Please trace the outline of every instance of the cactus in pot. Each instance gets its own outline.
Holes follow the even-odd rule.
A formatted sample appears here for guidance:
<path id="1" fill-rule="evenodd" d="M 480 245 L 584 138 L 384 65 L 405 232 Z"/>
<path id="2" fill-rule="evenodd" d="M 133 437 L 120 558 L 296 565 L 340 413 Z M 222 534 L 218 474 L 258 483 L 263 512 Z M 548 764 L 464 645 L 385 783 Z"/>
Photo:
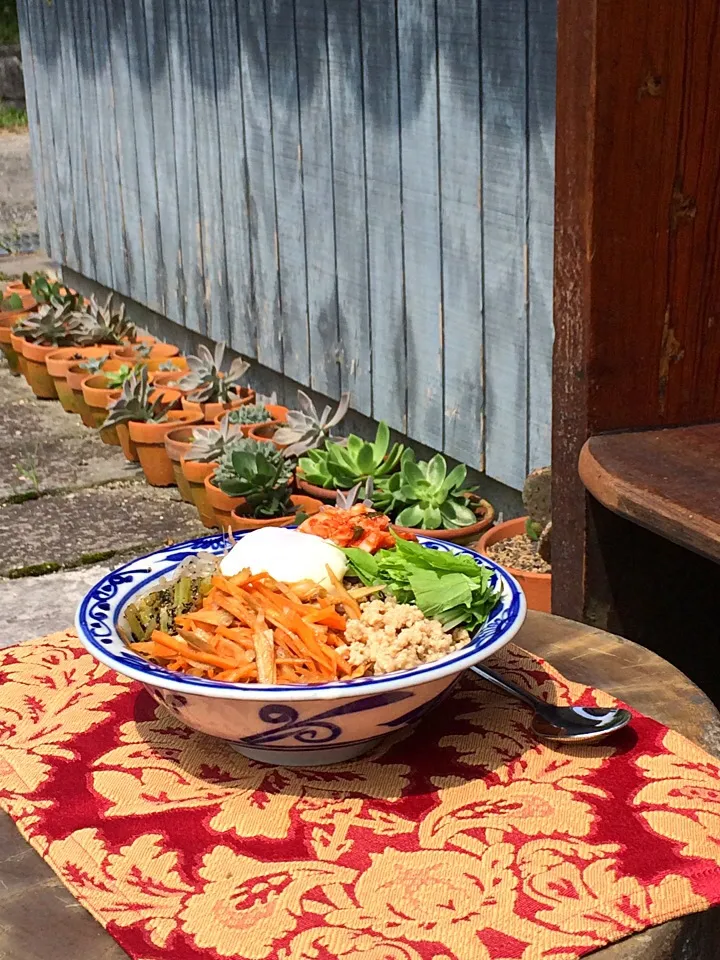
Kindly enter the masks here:
<path id="1" fill-rule="evenodd" d="M 552 530 L 551 507 L 551 467 L 542 467 L 532 471 L 526 479 L 523 490 L 523 502 L 528 515 L 526 523 L 526 534 L 533 541 L 537 543 L 537 552 L 547 563 L 551 563 L 551 534 Z"/>

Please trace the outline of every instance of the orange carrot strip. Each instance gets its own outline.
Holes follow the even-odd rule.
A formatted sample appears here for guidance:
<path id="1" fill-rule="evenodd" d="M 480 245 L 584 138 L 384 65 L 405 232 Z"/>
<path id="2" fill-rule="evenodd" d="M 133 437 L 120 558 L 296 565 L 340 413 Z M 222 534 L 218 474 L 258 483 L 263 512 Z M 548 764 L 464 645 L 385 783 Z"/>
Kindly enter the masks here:
<path id="1" fill-rule="evenodd" d="M 254 665 L 249 665 L 245 667 L 239 667 L 234 669 L 222 671 L 218 673 L 215 679 L 230 682 L 237 682 L 244 679 L 255 679 L 256 675 L 256 670 Z"/>
<path id="2" fill-rule="evenodd" d="M 156 643 L 182 654 L 185 658 L 194 662 L 227 669 L 236 667 L 237 663 L 226 658 L 194 650 L 183 642 L 159 630 L 155 630 L 152 634 L 152 638 Z"/>
<path id="3" fill-rule="evenodd" d="M 222 626 L 217 629 L 217 634 L 230 640 L 245 650 L 249 650 L 253 647 L 250 630 L 243 628 L 235 628 Z"/>
<path id="4" fill-rule="evenodd" d="M 176 616 L 175 622 L 183 626 L 187 622 L 197 622 L 209 624 L 215 626 L 227 624 L 227 613 L 222 610 L 202 609 L 189 613 Z"/>
<path id="5" fill-rule="evenodd" d="M 304 615 L 303 618 L 306 622 L 319 624 L 339 630 L 345 630 L 346 626 L 346 618 L 344 617 L 331 607 L 327 607 L 319 610 L 312 610 Z"/>

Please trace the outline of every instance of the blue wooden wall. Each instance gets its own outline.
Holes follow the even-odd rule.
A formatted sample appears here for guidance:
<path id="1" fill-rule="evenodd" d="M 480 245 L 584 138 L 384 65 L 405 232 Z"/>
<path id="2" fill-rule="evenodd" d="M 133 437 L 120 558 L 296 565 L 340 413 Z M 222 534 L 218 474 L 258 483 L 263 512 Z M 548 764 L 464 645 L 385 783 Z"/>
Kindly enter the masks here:
<path id="1" fill-rule="evenodd" d="M 550 417 L 555 27 L 553 0 L 55 0 L 18 0 L 40 212 L 47 250 L 55 259 L 190 328 L 221 340 L 260 363 L 333 398 L 348 388 L 355 408 L 518 489 L 528 469 L 550 461 Z"/>

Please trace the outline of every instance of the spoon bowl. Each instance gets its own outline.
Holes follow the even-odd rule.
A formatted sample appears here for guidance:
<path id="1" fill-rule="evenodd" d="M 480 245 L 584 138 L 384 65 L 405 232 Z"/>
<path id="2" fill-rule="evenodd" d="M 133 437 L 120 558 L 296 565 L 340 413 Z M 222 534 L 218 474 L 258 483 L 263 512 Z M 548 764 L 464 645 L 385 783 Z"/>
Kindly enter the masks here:
<path id="1" fill-rule="evenodd" d="M 547 703 L 529 693 L 485 666 L 476 665 L 469 668 L 475 674 L 510 695 L 533 707 L 535 714 L 532 725 L 533 732 L 540 738 L 551 741 L 564 743 L 579 742 L 598 742 L 626 726 L 632 721 L 632 715 L 626 709 L 576 706 L 563 707 Z"/>

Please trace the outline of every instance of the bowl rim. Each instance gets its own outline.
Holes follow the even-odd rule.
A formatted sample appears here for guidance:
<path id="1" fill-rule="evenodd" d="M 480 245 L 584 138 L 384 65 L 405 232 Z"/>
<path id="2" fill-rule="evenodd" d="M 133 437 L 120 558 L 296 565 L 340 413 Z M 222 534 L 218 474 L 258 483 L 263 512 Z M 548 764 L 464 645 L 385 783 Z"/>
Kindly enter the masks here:
<path id="1" fill-rule="evenodd" d="M 75 622 L 78 637 L 88 652 L 99 661 L 122 675 L 147 685 L 180 694 L 190 694 L 226 700 L 242 700 L 262 702 L 282 701 L 334 700 L 356 697 L 367 693 L 380 694 L 393 690 L 417 686 L 457 674 L 490 656 L 513 639 L 526 620 L 527 604 L 523 591 L 514 577 L 492 560 L 467 547 L 421 535 L 418 542 L 432 544 L 442 551 L 469 554 L 481 565 L 490 567 L 497 577 L 505 600 L 505 625 L 500 625 L 499 635 L 479 649 L 472 645 L 478 633 L 463 647 L 435 661 L 391 674 L 318 684 L 268 685 L 232 683 L 180 675 L 151 664 L 125 647 L 116 630 L 116 625 L 123 610 L 134 596 L 162 577 L 167 576 L 191 553 L 212 552 L 219 554 L 228 541 L 225 534 L 220 533 L 186 541 L 161 548 L 133 559 L 100 578 L 87 592 L 78 605 Z M 137 564 L 185 551 L 185 556 L 161 570 L 137 569 Z M 92 604 L 103 609 L 94 616 L 103 621 L 102 629 L 110 630 L 110 637 L 104 642 L 95 637 L 89 623 Z M 133 573 L 137 578 L 127 590 L 123 590 L 124 578 Z M 109 648 L 120 644 L 122 657 Z M 233 533 L 235 541 L 251 531 Z"/>

